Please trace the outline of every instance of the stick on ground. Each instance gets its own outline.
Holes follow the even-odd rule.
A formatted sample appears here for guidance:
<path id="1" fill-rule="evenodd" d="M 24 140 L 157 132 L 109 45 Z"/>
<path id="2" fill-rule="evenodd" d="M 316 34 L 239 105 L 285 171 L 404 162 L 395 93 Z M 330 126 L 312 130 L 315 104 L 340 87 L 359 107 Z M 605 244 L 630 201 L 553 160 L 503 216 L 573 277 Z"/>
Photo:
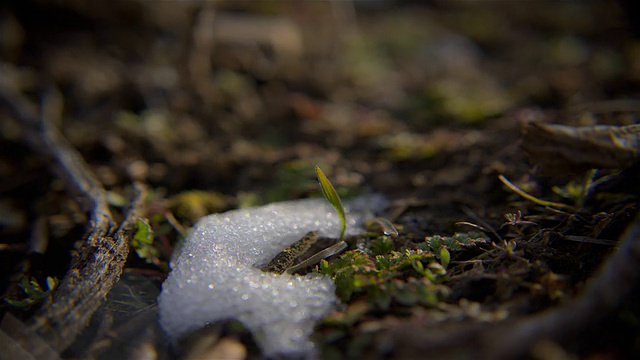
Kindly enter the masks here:
<path id="1" fill-rule="evenodd" d="M 92 315 L 98 308 L 121 275 L 129 250 L 129 242 L 135 218 L 139 217 L 145 190 L 141 184 L 136 184 L 129 209 L 122 224 L 118 226 L 114 221 L 109 208 L 104 187 L 91 171 L 79 153 L 71 146 L 58 129 L 51 125 L 49 118 L 60 114 L 39 114 L 38 107 L 17 92 L 0 86 L 0 106 L 7 108 L 21 127 L 28 142 L 34 150 L 51 160 L 52 170 L 59 174 L 69 194 L 77 194 L 84 200 L 90 215 L 86 233 L 77 249 L 73 253 L 71 265 L 54 294 L 53 299 L 50 303 L 45 303 L 27 323 L 28 332 L 9 334 L 26 349 L 30 349 L 29 342 L 33 333 L 45 340 L 54 351 L 61 352 L 69 346 L 88 323 Z M 35 358 L 43 358 L 34 353 Z"/>

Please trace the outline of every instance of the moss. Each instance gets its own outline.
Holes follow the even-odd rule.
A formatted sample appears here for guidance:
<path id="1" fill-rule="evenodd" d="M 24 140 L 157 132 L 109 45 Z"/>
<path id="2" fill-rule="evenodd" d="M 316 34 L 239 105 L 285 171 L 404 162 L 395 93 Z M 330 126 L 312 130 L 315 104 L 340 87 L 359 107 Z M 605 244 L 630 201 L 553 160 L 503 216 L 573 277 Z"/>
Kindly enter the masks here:
<path id="1" fill-rule="evenodd" d="M 430 307 L 442 300 L 449 291 L 444 284 L 449 280 L 446 269 L 450 261 L 450 252 L 459 251 L 466 247 L 472 247 L 478 242 L 485 243 L 486 237 L 481 233 L 461 233 L 448 237 L 437 236 L 427 237 L 416 249 L 398 248 L 392 237 L 384 235 L 371 237 L 368 248 L 364 250 L 351 250 L 346 252 L 337 259 L 330 261 L 323 260 L 318 269 L 319 273 L 330 276 L 335 280 L 337 297 L 348 303 L 356 298 L 365 298 L 373 309 L 388 310 L 392 305 L 407 306 L 421 305 Z"/>

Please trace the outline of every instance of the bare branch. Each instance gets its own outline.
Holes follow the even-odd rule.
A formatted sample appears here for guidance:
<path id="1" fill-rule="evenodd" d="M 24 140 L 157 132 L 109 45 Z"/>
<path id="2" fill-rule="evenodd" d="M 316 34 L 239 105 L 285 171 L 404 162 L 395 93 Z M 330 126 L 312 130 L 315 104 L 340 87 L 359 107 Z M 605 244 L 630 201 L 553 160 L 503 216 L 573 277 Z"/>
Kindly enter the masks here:
<path id="1" fill-rule="evenodd" d="M 78 194 L 87 201 L 87 210 L 91 213 L 86 235 L 73 255 L 71 265 L 54 294 L 52 302 L 44 304 L 27 324 L 29 331 L 19 331 L 11 336 L 26 349 L 34 349 L 29 345 L 33 340 L 33 332 L 44 340 L 56 351 L 62 351 L 70 345 L 85 326 L 121 275 L 129 250 L 129 242 L 135 218 L 139 217 L 145 190 L 140 184 L 136 184 L 130 207 L 123 223 L 117 227 L 110 212 L 104 188 L 91 171 L 79 153 L 74 149 L 57 129 L 49 123 L 48 118 L 57 117 L 61 114 L 38 115 L 38 108 L 19 93 L 0 85 L 0 106 L 4 105 L 20 124 L 29 143 L 35 150 L 51 160 L 55 171 L 61 176 L 69 192 Z M 44 106 L 49 109 L 60 109 L 59 106 Z M 36 354 L 32 354 L 37 358 L 43 358 Z"/>

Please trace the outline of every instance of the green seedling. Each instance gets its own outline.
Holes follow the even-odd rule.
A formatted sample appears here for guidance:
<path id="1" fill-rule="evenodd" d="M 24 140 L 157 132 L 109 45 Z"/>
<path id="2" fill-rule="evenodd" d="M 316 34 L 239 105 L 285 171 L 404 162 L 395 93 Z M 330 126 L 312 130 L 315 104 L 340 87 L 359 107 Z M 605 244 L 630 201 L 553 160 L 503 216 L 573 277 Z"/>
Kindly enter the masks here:
<path id="1" fill-rule="evenodd" d="M 307 255 L 308 250 L 318 241 L 318 235 L 314 232 L 309 232 L 300 240 L 286 248 L 273 259 L 263 270 L 269 272 L 280 274 L 284 273 L 288 274 L 292 274 L 299 270 L 315 264 L 322 259 L 329 257 L 344 251 L 347 247 L 347 243 L 343 241 L 346 228 L 346 222 L 345 211 L 339 196 L 331 183 L 326 176 L 317 165 L 315 168 L 322 191 L 325 197 L 337 212 L 341 223 L 341 231 L 339 241 L 333 245 L 325 248 L 311 255 Z M 302 259 L 303 254 L 308 258 Z"/>
<path id="2" fill-rule="evenodd" d="M 315 166 L 315 170 L 323 193 L 325 197 L 328 201 L 333 207 L 336 211 L 340 219 L 341 225 L 341 231 L 339 240 L 341 241 L 344 239 L 344 235 L 346 228 L 346 222 L 345 211 L 339 196 L 335 189 L 329 180 L 321 169 L 317 166 Z"/>
<path id="3" fill-rule="evenodd" d="M 53 291 L 58 285 L 58 278 L 46 277 L 46 290 L 39 284 L 35 278 L 23 276 L 18 285 L 19 287 L 24 293 L 26 297 L 20 300 L 5 299 L 5 302 L 14 307 L 24 309 L 28 309 L 33 305 L 41 302 L 51 297 Z"/>
<path id="4" fill-rule="evenodd" d="M 552 191 L 557 194 L 564 198 L 569 199 L 579 206 L 581 206 L 583 202 L 586 198 L 590 188 L 593 183 L 593 180 L 598 170 L 594 169 L 586 173 L 585 179 L 581 182 L 571 181 L 563 186 L 553 186 Z"/>
<path id="5" fill-rule="evenodd" d="M 395 244 L 393 240 L 390 236 L 383 235 L 371 240 L 371 248 L 370 248 L 372 255 L 376 256 L 377 255 L 383 255 L 388 254 L 395 249 Z"/>
<path id="6" fill-rule="evenodd" d="M 157 263 L 160 253 L 158 248 L 153 245 L 153 231 L 147 220 L 138 218 L 136 221 L 137 227 L 136 232 L 131 242 L 131 245 L 135 250 L 138 256 L 143 259 L 148 263 Z"/>

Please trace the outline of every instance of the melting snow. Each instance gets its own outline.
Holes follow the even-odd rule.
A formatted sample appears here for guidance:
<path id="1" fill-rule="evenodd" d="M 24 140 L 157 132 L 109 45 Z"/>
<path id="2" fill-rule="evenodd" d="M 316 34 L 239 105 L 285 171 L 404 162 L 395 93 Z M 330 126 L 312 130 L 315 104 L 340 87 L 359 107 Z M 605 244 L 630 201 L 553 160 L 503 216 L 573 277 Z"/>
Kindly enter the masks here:
<path id="1" fill-rule="evenodd" d="M 162 326 L 173 340 L 215 321 L 232 318 L 241 321 L 252 333 L 267 356 L 279 355 L 312 357 L 315 349 L 309 338 L 317 321 L 327 314 L 339 304 L 333 283 L 329 278 L 321 276 L 278 275 L 264 272 L 256 268 L 267 263 L 283 249 L 301 238 L 309 231 L 318 231 L 319 236 L 338 237 L 340 230 L 340 222 L 336 213 L 324 199 L 309 199 L 277 203 L 256 208 L 236 210 L 201 218 L 175 255 L 172 264 L 173 269 L 164 283 L 159 299 L 160 321 Z M 347 236 L 362 232 L 361 224 L 364 217 L 368 216 L 368 209 L 379 209 L 385 202 L 379 197 L 366 197 L 347 203 Z"/>

